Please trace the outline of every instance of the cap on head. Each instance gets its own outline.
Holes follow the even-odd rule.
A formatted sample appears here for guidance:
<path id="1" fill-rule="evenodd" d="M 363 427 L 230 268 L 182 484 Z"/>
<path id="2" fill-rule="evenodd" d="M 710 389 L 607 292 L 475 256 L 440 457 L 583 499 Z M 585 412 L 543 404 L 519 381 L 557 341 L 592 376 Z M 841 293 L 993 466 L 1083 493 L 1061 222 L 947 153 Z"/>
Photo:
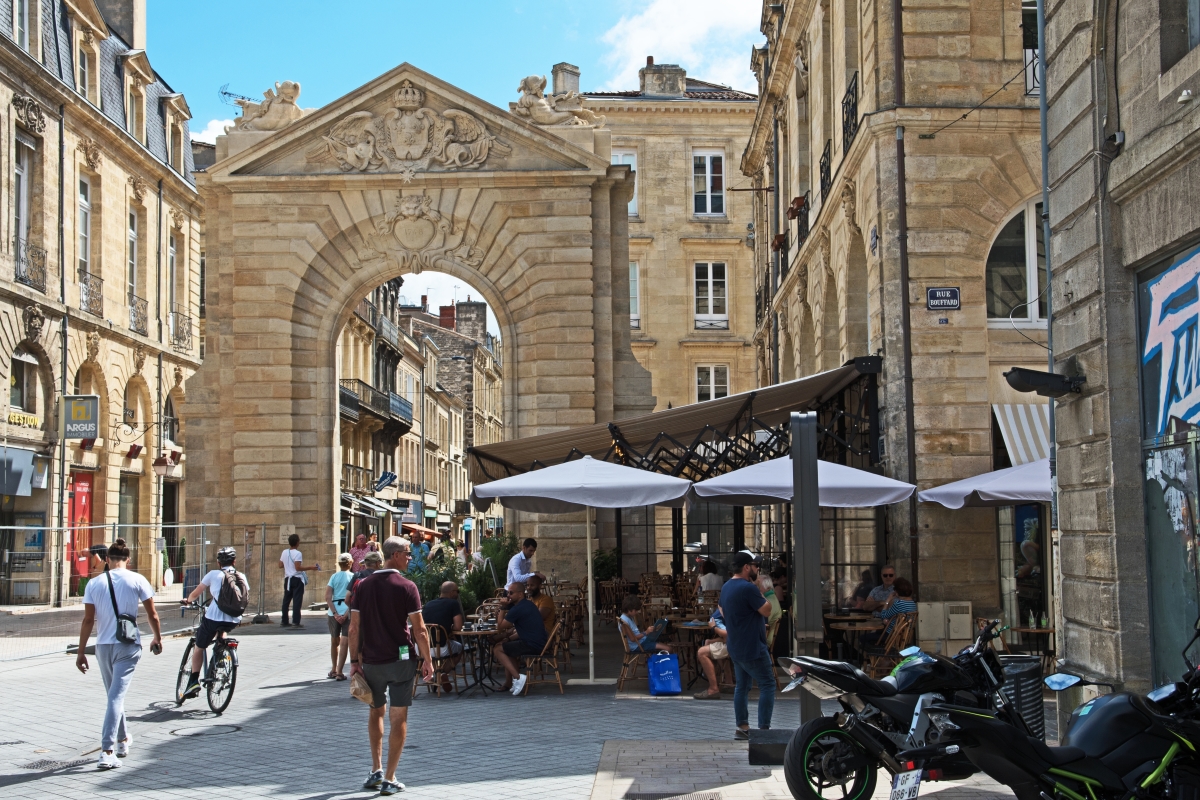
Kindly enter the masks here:
<path id="1" fill-rule="evenodd" d="M 747 565 L 751 564 L 760 565 L 762 560 L 760 556 L 756 556 L 751 551 L 743 550 L 734 554 L 730 561 L 730 571 L 734 574 L 740 573 Z"/>
<path id="2" fill-rule="evenodd" d="M 383 565 L 383 555 L 378 551 L 371 551 L 364 556 L 364 564 L 368 566 L 379 567 Z"/>
<path id="3" fill-rule="evenodd" d="M 341 553 L 337 560 L 339 564 L 353 564 L 353 556 L 349 553 Z"/>

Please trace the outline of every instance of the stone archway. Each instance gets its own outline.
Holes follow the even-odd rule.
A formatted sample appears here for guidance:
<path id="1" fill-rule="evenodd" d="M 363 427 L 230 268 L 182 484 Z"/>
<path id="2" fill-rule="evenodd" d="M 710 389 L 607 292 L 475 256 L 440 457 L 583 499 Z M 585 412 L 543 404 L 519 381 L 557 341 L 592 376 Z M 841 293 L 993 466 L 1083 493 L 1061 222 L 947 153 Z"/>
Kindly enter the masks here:
<path id="1" fill-rule="evenodd" d="M 627 204 L 634 188 L 629 167 L 609 165 L 609 132 L 586 125 L 551 133 L 405 64 L 320 110 L 301 114 L 286 83 L 270 109 L 250 109 L 230 134 L 218 140 L 218 162 L 197 180 L 206 204 L 207 327 L 205 364 L 187 383 L 188 512 L 191 518 L 229 525 L 293 524 L 303 540 L 321 541 L 334 530 L 338 489 L 333 458 L 337 422 L 335 338 L 361 297 L 390 278 L 433 268 L 461 277 L 479 290 L 498 315 L 504 340 L 506 429 L 514 438 L 649 412 L 654 407 L 649 374 L 634 359 L 629 342 Z M 283 122 L 279 131 L 254 129 L 273 113 Z"/>

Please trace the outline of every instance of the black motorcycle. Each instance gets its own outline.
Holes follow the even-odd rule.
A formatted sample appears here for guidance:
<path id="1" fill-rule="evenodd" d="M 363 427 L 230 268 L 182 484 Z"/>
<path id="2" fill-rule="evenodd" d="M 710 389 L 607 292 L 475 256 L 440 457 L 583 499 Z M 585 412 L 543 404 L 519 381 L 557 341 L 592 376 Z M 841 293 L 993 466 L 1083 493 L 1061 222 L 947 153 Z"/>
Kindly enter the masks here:
<path id="1" fill-rule="evenodd" d="M 855 800 L 872 796 L 880 765 L 894 775 L 913 771 L 913 764 L 897 758 L 898 752 L 937 746 L 941 733 L 930 725 L 927 708 L 947 702 L 984 711 L 1017 727 L 1022 738 L 1030 733 L 1028 726 L 1000 688 L 1004 682 L 1003 664 L 988 643 L 999 635 L 997 619 L 981 630 L 974 643 L 953 657 L 925 653 L 915 646 L 901 652 L 902 661 L 885 680 L 875 680 L 851 664 L 810 657 L 780 658 L 777 663 L 793 678 L 784 693 L 800 686 L 821 700 L 837 699 L 844 711 L 834 716 L 810 720 L 797 731 L 785 750 L 784 772 L 791 794 L 798 800 Z M 956 747 L 923 752 L 921 775 L 926 780 L 958 780 L 979 771 Z"/>
<path id="2" fill-rule="evenodd" d="M 978 769 L 1011 788 L 1019 800 L 1196 800 L 1200 797 L 1200 702 L 1200 670 L 1187 659 L 1187 651 L 1200 637 L 1200 619 L 1195 634 L 1183 652 L 1188 668 L 1181 681 L 1158 688 L 1146 696 L 1129 693 L 1104 694 L 1074 710 L 1061 747 L 1049 747 L 1033 737 L 1014 736 L 1011 728 L 989 711 L 946 704 L 930 707 L 929 718 L 942 737 L 940 747 L 957 747 Z M 1088 682 L 1078 676 L 1060 673 L 1046 677 L 1046 686 L 1057 691 Z M 903 753 L 899 756 L 919 761 L 921 753 Z"/>

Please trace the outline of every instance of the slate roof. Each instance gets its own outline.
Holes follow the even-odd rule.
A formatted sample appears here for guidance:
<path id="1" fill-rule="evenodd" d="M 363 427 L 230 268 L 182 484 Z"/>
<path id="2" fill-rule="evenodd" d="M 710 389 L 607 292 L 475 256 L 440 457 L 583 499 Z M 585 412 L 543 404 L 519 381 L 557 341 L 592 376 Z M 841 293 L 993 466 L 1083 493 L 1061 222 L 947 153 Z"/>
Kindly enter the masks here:
<path id="1" fill-rule="evenodd" d="M 731 87 L 699 80 L 687 77 L 683 99 L 694 100 L 735 101 L 757 101 L 757 95 L 732 89 Z M 633 99 L 646 97 L 640 90 L 628 90 L 624 91 L 600 92 L 585 92 L 581 93 L 584 97 L 605 98 L 628 98 Z M 669 98 L 654 97 L 646 99 L 664 100 Z"/>

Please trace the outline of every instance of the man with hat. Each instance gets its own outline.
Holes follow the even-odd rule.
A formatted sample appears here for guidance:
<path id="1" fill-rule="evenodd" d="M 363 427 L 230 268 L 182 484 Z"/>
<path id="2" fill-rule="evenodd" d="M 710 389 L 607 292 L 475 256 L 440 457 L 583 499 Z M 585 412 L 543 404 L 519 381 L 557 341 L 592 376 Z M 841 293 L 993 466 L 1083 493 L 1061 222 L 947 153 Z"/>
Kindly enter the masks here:
<path id="1" fill-rule="evenodd" d="M 776 683 L 774 671 L 766 640 L 766 621 L 773 608 L 756 585 L 761 559 L 750 552 L 743 550 L 734 554 L 730 562 L 731 579 L 724 584 L 720 595 L 719 606 L 726 623 L 727 635 L 726 646 L 734 668 L 736 684 L 734 693 L 735 739 L 749 739 L 748 696 L 752 681 L 758 685 L 760 695 L 758 703 L 758 726 L 761 730 L 770 728 L 775 696 Z"/>

